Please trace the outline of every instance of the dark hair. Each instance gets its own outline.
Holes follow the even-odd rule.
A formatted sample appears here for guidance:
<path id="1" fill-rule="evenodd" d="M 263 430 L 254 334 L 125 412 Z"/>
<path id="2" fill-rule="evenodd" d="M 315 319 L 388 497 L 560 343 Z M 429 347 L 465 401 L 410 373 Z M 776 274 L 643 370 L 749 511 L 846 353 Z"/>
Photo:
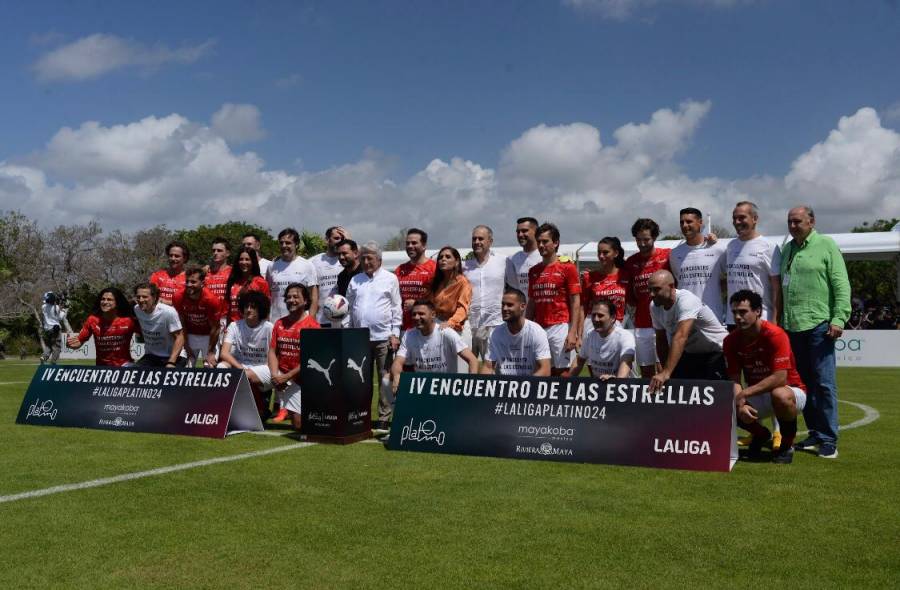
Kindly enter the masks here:
<path id="1" fill-rule="evenodd" d="M 554 224 L 546 222 L 539 226 L 536 232 L 536 236 L 549 232 L 551 237 L 552 241 L 559 243 L 560 239 L 560 233 L 558 227 Z"/>
<path id="2" fill-rule="evenodd" d="M 422 306 L 426 306 L 433 311 L 435 310 L 435 305 L 431 300 L 427 299 L 416 299 L 411 307 Z"/>
<path id="3" fill-rule="evenodd" d="M 201 281 L 205 280 L 206 275 L 206 271 L 203 267 L 196 265 L 191 265 L 185 269 L 185 276 L 186 278 L 195 274 L 199 274 Z"/>
<path id="4" fill-rule="evenodd" d="M 730 298 L 728 302 L 732 305 L 738 303 L 746 301 L 750 304 L 751 309 L 755 311 L 761 311 L 763 307 L 762 297 L 757 293 L 747 289 L 736 291 Z"/>
<path id="5" fill-rule="evenodd" d="M 93 313 L 99 317 L 102 313 L 100 306 L 100 300 L 104 294 L 109 293 L 113 295 L 116 303 L 116 315 L 120 317 L 128 317 L 133 316 L 133 307 L 129 303 L 123 292 L 119 289 L 115 287 L 108 287 L 103 289 L 98 294 L 93 309 Z"/>
<path id="6" fill-rule="evenodd" d="M 311 305 L 309 290 L 307 286 L 301 283 L 294 282 L 289 284 L 286 288 L 284 292 L 284 296 L 285 300 L 290 290 L 295 289 L 299 289 L 301 292 L 306 303 L 305 305 L 305 309 L 309 309 L 310 303 Z"/>
<path id="7" fill-rule="evenodd" d="M 154 300 L 159 300 L 159 289 L 155 283 L 147 282 L 137 283 L 133 289 L 133 293 L 136 297 L 138 290 L 143 289 L 148 289 L 151 293 Z"/>
<path id="8" fill-rule="evenodd" d="M 358 252 L 358 246 L 357 242 L 351 239 L 345 238 L 336 244 L 335 249 L 339 248 L 345 245 L 349 245 L 353 252 Z"/>
<path id="9" fill-rule="evenodd" d="M 249 232 L 247 233 L 246 233 L 242 236 L 242 240 L 247 237 L 253 237 L 257 242 L 261 242 L 260 237 L 257 233 Z"/>
<path id="10" fill-rule="evenodd" d="M 233 259 L 229 276 L 226 284 L 225 295 L 226 309 L 230 309 L 232 288 L 236 284 L 249 283 L 253 277 L 261 276 L 257 253 L 253 247 L 241 247 L 237 252 Z M 251 260 L 251 268 L 249 272 L 249 276 L 245 275 L 238 265 L 238 261 L 242 253 L 247 253 Z M 243 293 L 243 289 L 249 285 L 244 285 L 239 293 Z"/>
<path id="11" fill-rule="evenodd" d="M 456 275 L 462 275 L 462 267 L 461 256 L 458 250 L 451 246 L 445 245 L 439 250 L 436 258 L 439 258 L 442 252 L 449 250 L 457 262 L 456 267 Z M 436 293 L 446 278 L 444 271 L 438 266 L 435 273 L 431 286 L 432 293 Z"/>
<path id="12" fill-rule="evenodd" d="M 241 293 L 238 299 L 238 308 L 243 316 L 244 309 L 249 305 L 256 308 L 259 314 L 261 321 L 268 319 L 271 306 L 270 299 L 262 292 L 252 290 Z"/>
<path id="13" fill-rule="evenodd" d="M 342 226 L 332 226 L 328 228 L 327 228 L 324 235 L 325 235 L 326 239 L 330 237 L 333 232 L 341 227 Z"/>
<path id="14" fill-rule="evenodd" d="M 526 295 L 519 289 L 507 286 L 503 291 L 504 296 L 510 294 L 515 295 L 518 300 L 522 303 L 526 303 L 527 299 Z"/>
<path id="15" fill-rule="evenodd" d="M 517 219 L 516 224 L 529 223 L 537 228 L 540 225 L 537 219 L 533 217 L 522 217 Z"/>
<path id="16" fill-rule="evenodd" d="M 406 234 L 407 238 L 410 234 L 418 234 L 420 237 L 423 245 L 427 244 L 428 238 L 428 234 L 424 230 L 417 228 L 411 228 L 407 230 Z"/>
<path id="17" fill-rule="evenodd" d="M 279 232 L 278 236 L 278 240 L 285 236 L 291 236 L 293 240 L 295 245 L 300 246 L 300 234 L 294 228 L 288 227 Z"/>
<path id="18" fill-rule="evenodd" d="M 220 244 L 225 246 L 226 251 L 231 251 L 231 246 L 229 241 L 226 237 L 218 236 L 212 240 L 211 245 Z"/>
<path id="19" fill-rule="evenodd" d="M 693 215 L 699 219 L 703 219 L 702 213 L 699 209 L 692 207 L 688 207 L 680 210 L 679 217 L 688 214 Z"/>
<path id="20" fill-rule="evenodd" d="M 189 249 L 186 243 L 180 240 L 174 240 L 165 245 L 165 254 L 168 256 L 171 248 L 175 247 L 179 247 L 182 251 L 184 258 L 185 262 L 190 259 L 190 254 Z"/>
<path id="21" fill-rule="evenodd" d="M 599 299 L 593 303 L 591 307 L 592 309 L 598 305 L 603 305 L 607 307 L 609 314 L 612 318 L 616 318 L 617 308 L 615 303 L 607 299 Z"/>
<path id="22" fill-rule="evenodd" d="M 636 237 L 639 232 L 645 230 L 649 230 L 654 240 L 659 237 L 660 230 L 658 225 L 654 220 L 647 218 L 639 218 L 633 223 L 631 230 L 632 237 Z"/>
<path id="23" fill-rule="evenodd" d="M 622 268 L 624 265 L 624 250 L 618 237 L 605 236 L 598 243 L 598 249 L 600 244 L 606 244 L 612 247 L 617 253 L 614 262 L 615 268 Z"/>

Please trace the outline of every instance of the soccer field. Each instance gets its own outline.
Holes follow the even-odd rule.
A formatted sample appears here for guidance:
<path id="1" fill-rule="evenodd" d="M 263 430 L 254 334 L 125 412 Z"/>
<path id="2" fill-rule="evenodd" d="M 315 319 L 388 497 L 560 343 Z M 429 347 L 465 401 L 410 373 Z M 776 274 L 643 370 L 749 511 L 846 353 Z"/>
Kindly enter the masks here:
<path id="1" fill-rule="evenodd" d="M 35 365 L 3 360 L 0 373 L 0 588 L 97 587 L 162 588 L 534 587 L 895 587 L 900 579 L 899 433 L 900 370 L 841 369 L 838 374 L 841 399 L 877 409 L 879 419 L 842 433 L 839 459 L 833 461 L 798 452 L 792 466 L 740 462 L 727 474 L 385 451 L 382 444 L 306 445 L 285 437 L 242 434 L 224 440 L 15 425 L 15 417 Z M 16 494 L 217 458 L 232 459 L 46 495 L 16 499 Z M 862 407 L 841 402 L 841 423 L 846 426 L 865 417 Z"/>

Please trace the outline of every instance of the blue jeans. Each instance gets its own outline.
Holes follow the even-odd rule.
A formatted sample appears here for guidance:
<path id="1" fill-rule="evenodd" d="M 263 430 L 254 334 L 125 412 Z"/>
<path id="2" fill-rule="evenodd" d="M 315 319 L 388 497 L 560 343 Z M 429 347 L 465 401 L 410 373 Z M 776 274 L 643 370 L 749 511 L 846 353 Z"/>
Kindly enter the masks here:
<path id="1" fill-rule="evenodd" d="M 807 403 L 802 413 L 808 428 L 810 437 L 822 443 L 836 444 L 838 436 L 838 424 L 835 341 L 826 335 L 830 324 L 826 321 L 810 330 L 798 332 L 788 332 L 789 338 L 800 376 L 807 387 Z"/>

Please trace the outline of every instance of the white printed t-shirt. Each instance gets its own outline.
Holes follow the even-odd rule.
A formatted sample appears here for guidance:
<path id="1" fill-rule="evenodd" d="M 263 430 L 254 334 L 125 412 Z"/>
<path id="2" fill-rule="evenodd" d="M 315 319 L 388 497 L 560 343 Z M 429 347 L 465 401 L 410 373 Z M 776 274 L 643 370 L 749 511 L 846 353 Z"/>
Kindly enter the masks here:
<path id="1" fill-rule="evenodd" d="M 417 372 L 432 372 L 443 373 L 454 372 L 458 365 L 456 359 L 458 354 L 467 348 L 459 334 L 454 329 L 444 329 L 436 326 L 431 334 L 426 336 L 417 328 L 409 329 L 404 333 L 396 356 L 406 359 L 405 365 L 414 365 Z"/>
<path id="2" fill-rule="evenodd" d="M 134 312 L 140 324 L 145 346 L 145 352 L 160 357 L 167 357 L 171 354 L 174 341 L 172 332 L 181 330 L 182 326 L 178 313 L 174 307 L 158 301 L 153 311 L 148 314 L 144 312 L 135 304 Z"/>
<path id="3" fill-rule="evenodd" d="M 725 308 L 723 299 L 720 279 L 725 271 L 725 261 L 726 247 L 724 243 L 708 244 L 704 242 L 697 246 L 691 246 L 685 242 L 671 250 L 669 258 L 670 269 L 676 279 L 678 288 L 687 290 L 698 296 L 722 321 L 725 317 Z"/>
<path id="4" fill-rule="evenodd" d="M 685 353 L 700 353 L 721 352 L 724 340 L 727 335 L 727 331 L 713 311 L 691 292 L 681 289 L 676 289 L 676 301 L 669 310 L 650 301 L 650 311 L 654 330 L 665 330 L 667 338 L 670 343 L 679 322 L 690 319 L 694 321 L 684 349 Z"/>
<path id="5" fill-rule="evenodd" d="M 229 324 L 223 341 L 231 344 L 231 353 L 237 361 L 246 366 L 266 365 L 273 324 L 268 321 L 261 322 L 254 328 L 249 327 L 244 319 Z"/>
<path id="6" fill-rule="evenodd" d="M 633 334 L 620 326 L 616 325 L 611 333 L 605 337 L 593 328 L 586 336 L 579 355 L 586 360 L 594 376 L 598 376 L 606 374 L 616 375 L 623 357 L 628 356 L 635 357 L 635 340 Z"/>
<path id="7" fill-rule="evenodd" d="M 287 262 L 279 258 L 272 262 L 266 274 L 266 279 L 270 287 L 271 301 L 270 321 L 275 321 L 289 314 L 284 301 L 284 295 L 288 286 L 293 283 L 301 283 L 309 288 L 318 285 L 316 270 L 312 263 L 303 257 L 297 256 L 293 261 Z"/>
<path id="8" fill-rule="evenodd" d="M 537 249 L 531 252 L 520 251 L 509 257 L 506 260 L 505 280 L 506 284 L 521 291 L 526 297 L 527 302 L 529 283 L 529 272 L 531 268 L 543 260 L 540 254 Z"/>
<path id="9" fill-rule="evenodd" d="M 762 319 L 767 320 L 771 318 L 773 302 L 769 278 L 780 275 L 780 262 L 781 256 L 779 247 L 762 236 L 743 241 L 737 238 L 731 240 L 726 249 L 727 294 L 729 299 L 735 292 L 746 289 L 759 294 L 763 300 L 763 310 Z M 729 311 L 725 323 L 734 323 Z"/>
<path id="10" fill-rule="evenodd" d="M 325 252 L 312 256 L 309 260 L 313 265 L 316 271 L 319 290 L 319 307 L 316 320 L 321 324 L 330 324 L 331 320 L 324 315 L 324 302 L 327 297 L 336 292 L 337 278 L 343 268 L 340 264 L 338 257 L 331 257 Z"/>
<path id="11" fill-rule="evenodd" d="M 486 360 L 491 361 L 495 364 L 495 373 L 504 375 L 527 376 L 533 374 L 537 360 L 550 360 L 551 356 L 549 342 L 545 331 L 537 323 L 526 319 L 523 328 L 516 334 L 511 334 L 505 322 L 494 329 L 490 339 Z"/>

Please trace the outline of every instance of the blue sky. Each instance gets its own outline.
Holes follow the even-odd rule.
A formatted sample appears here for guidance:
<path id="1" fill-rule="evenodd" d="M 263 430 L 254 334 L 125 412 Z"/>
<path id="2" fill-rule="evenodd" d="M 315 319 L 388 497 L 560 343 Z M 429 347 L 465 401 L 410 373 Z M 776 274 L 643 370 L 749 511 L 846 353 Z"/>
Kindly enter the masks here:
<path id="1" fill-rule="evenodd" d="M 704 0 L 534 0 L 526 2 L 74 2 L 4 3 L 0 35 L 0 67 L 5 79 L 0 89 L 0 161 L 41 171 L 46 177 L 43 187 L 27 186 L 34 202 L 79 198 L 99 186 L 96 171 L 89 181 L 52 157 L 48 145 L 63 126 L 76 129 L 93 120 L 103 129 L 178 114 L 191 125 L 208 126 L 223 104 L 250 105 L 254 113 L 238 133 L 222 132 L 232 156 L 256 154 L 260 171 L 286 175 L 276 192 L 306 173 L 306 189 L 279 196 L 269 187 L 259 199 L 296 199 L 298 212 L 317 197 L 311 186 L 340 168 L 371 161 L 379 170 L 370 180 L 400 201 L 421 197 L 409 184 L 436 159 L 449 165 L 455 157 L 496 174 L 481 202 L 515 207 L 521 167 L 504 158 L 514 140 L 540 125 L 556 129 L 582 122 L 598 130 L 602 147 L 615 145 L 614 130 L 631 123 L 646 124 L 658 109 L 677 111 L 686 100 L 709 105 L 706 112 L 677 139 L 679 147 L 637 180 L 672 175 L 695 182 L 714 177 L 722 186 L 705 197 L 729 210 L 726 196 L 748 190 L 744 183 L 762 177 L 784 184 L 801 156 L 828 138 L 842 117 L 852 117 L 865 106 L 875 111 L 887 155 L 869 206 L 880 213 L 897 205 L 896 183 L 885 177 L 895 162 L 891 146 L 900 118 L 900 9 L 895 2 Z M 85 76 L 67 53 L 78 41 L 100 35 L 104 42 L 99 60 L 118 65 Z M 580 188 L 531 178 L 527 206 L 587 194 Z M 85 197 L 78 212 L 113 225 L 130 225 L 123 216 L 108 218 Z M 140 197 L 140 183 L 170 172 L 154 166 L 128 186 Z M 177 219 L 152 214 L 146 220 L 177 225 Z M 324 204 L 308 224 L 326 223 Z M 61 61 L 52 69 L 45 62 L 53 51 Z M 604 210 L 603 194 L 591 197 Z M 18 201 L 0 198 L 2 209 Z M 343 190 L 332 183 L 321 193 Z M 572 224 L 579 236 L 587 230 Z"/>

